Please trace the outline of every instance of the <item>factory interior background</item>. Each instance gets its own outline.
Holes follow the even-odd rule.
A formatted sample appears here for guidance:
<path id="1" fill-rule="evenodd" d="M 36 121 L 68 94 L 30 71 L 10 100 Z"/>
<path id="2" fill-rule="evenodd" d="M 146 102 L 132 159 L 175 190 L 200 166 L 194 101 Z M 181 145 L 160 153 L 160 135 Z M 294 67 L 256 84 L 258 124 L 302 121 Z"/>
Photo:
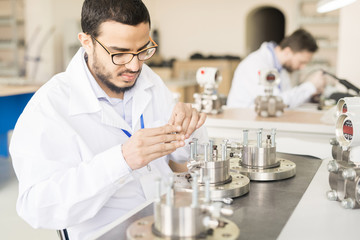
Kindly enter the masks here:
<path id="1" fill-rule="evenodd" d="M 232 76 L 238 63 L 250 53 L 258 48 L 263 41 L 281 39 L 301 26 L 314 35 L 319 45 L 319 50 L 307 68 L 293 77 L 292 81 L 296 84 L 301 82 L 312 69 L 322 68 L 360 87 L 360 70 L 358 57 L 360 52 L 360 32 L 357 25 L 360 21 L 360 1 L 338 10 L 322 14 L 316 13 L 316 0 L 228 0 L 224 1 L 208 0 L 143 0 L 149 10 L 152 24 L 151 34 L 159 45 L 159 49 L 149 64 L 162 78 L 168 87 L 179 96 L 182 101 L 191 102 L 193 94 L 198 90 L 195 78 L 196 70 L 203 65 L 219 67 L 223 75 L 223 82 L 219 89 L 220 94 L 228 94 L 231 84 Z M 67 65 L 80 46 L 77 35 L 80 31 L 80 14 L 83 0 L 0 0 L 0 84 L 43 84 L 55 74 L 64 71 Z M 10 157 L 5 155 L 0 157 L 0 228 L 4 239 L 59 239 L 55 231 L 33 229 L 17 216 L 15 209 L 17 193 L 17 181 L 13 172 Z M 16 19 L 15 24 L 8 24 L 1 20 L 6 16 Z M 341 90 L 344 86 L 333 84 Z"/>

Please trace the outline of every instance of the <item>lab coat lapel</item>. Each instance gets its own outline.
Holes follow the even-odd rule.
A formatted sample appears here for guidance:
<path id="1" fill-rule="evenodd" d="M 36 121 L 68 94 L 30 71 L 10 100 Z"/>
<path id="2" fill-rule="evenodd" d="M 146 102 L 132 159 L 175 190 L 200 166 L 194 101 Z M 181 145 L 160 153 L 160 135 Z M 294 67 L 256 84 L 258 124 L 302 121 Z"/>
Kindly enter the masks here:
<path id="1" fill-rule="evenodd" d="M 140 118 L 143 113 L 143 115 L 145 128 L 146 128 L 146 124 L 147 118 L 149 122 L 149 120 L 145 114 L 144 113 L 146 108 L 149 104 L 151 102 L 152 96 L 149 90 L 147 89 L 154 85 L 153 84 L 153 83 L 148 80 L 145 75 L 146 74 L 141 74 L 138 80 L 138 84 L 136 87 L 136 91 L 134 91 L 132 109 L 132 123 L 133 131 L 137 130 L 135 129 L 140 129 Z"/>
<path id="2" fill-rule="evenodd" d="M 110 126 L 126 130 L 127 131 L 130 133 L 132 133 L 132 131 L 130 127 L 127 123 L 108 103 L 101 101 L 100 104 L 102 108 L 102 120 L 101 118 L 102 123 Z"/>

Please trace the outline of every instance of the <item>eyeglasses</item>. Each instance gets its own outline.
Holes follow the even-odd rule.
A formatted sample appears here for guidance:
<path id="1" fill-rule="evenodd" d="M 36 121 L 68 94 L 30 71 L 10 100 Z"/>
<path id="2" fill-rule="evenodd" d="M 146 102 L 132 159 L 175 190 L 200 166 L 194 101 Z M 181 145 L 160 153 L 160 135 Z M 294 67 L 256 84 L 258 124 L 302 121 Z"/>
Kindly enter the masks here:
<path id="1" fill-rule="evenodd" d="M 131 62 L 135 55 L 138 59 L 140 61 L 145 61 L 151 58 L 155 53 L 158 46 L 153 39 L 149 36 L 149 38 L 153 46 L 147 47 L 137 52 L 120 52 L 112 53 L 98 40 L 94 37 L 92 36 L 99 45 L 103 47 L 106 52 L 111 56 L 113 64 L 118 65 L 123 65 L 128 63 Z"/>

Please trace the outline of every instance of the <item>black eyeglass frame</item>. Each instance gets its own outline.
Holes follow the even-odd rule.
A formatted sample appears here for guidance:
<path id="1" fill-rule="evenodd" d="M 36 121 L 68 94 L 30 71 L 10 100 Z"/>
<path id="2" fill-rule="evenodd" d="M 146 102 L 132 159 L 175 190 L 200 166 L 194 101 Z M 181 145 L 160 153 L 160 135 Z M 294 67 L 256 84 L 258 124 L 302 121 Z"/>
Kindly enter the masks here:
<path id="1" fill-rule="evenodd" d="M 91 36 L 111 57 L 112 61 L 114 65 L 123 65 L 127 64 L 133 60 L 134 56 L 137 56 L 138 60 L 141 61 L 145 61 L 150 59 L 155 53 L 158 46 L 158 44 L 149 36 L 150 41 L 153 45 L 154 46 L 147 47 L 139 51 L 135 52 L 119 52 L 113 53 L 109 51 L 107 47 L 98 40 L 95 37 Z M 132 54 L 132 56 L 128 62 L 117 64 L 114 60 L 114 56 L 119 55 L 121 54 Z M 152 55 L 149 58 L 145 59 L 139 59 L 139 54 L 149 50 L 150 49 L 154 49 L 154 51 Z"/>

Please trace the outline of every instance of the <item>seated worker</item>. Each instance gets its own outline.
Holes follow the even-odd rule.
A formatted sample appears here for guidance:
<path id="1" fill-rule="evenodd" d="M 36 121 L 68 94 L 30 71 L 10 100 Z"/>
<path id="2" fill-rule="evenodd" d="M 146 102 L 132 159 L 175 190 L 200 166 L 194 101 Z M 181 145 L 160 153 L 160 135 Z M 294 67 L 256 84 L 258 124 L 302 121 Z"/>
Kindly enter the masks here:
<path id="1" fill-rule="evenodd" d="M 156 178 L 168 178 L 172 172 L 168 164 L 169 159 L 184 162 L 188 159 L 190 150 L 188 140 L 192 136 L 205 139 L 206 133 L 202 126 L 206 118 L 206 114 L 200 114 L 188 104 L 174 102 L 172 94 L 160 78 L 144 62 L 153 56 L 157 45 L 150 37 L 150 18 L 148 10 L 141 0 L 85 0 L 82 9 L 81 20 L 82 32 L 77 35 L 82 45 L 64 72 L 56 75 L 36 92 L 19 118 L 11 140 L 10 151 L 16 175 L 19 181 L 19 194 L 17 202 L 17 213 L 34 228 L 59 229 L 66 229 L 71 240 L 84 239 L 102 226 L 108 224 L 148 200 L 152 200 L 155 193 L 154 183 Z"/>
<path id="2" fill-rule="evenodd" d="M 318 47 L 315 40 L 312 35 L 303 29 L 300 29 L 283 39 L 278 46 L 273 42 L 264 42 L 259 49 L 248 56 L 240 63 L 235 71 L 227 101 L 227 107 L 250 107 L 254 105 L 255 98 L 260 95 L 264 95 L 264 87 L 259 84 L 259 71 L 264 70 L 277 69 L 281 80 L 279 86 L 275 88 L 273 94 L 281 96 L 285 104 L 292 108 L 296 107 L 310 100 L 313 95 L 320 94 L 325 87 L 325 81 L 321 71 L 316 72 L 305 82 L 292 88 L 289 74 L 297 70 L 304 68 L 307 63 L 311 61 L 313 54 L 317 51 Z"/>

